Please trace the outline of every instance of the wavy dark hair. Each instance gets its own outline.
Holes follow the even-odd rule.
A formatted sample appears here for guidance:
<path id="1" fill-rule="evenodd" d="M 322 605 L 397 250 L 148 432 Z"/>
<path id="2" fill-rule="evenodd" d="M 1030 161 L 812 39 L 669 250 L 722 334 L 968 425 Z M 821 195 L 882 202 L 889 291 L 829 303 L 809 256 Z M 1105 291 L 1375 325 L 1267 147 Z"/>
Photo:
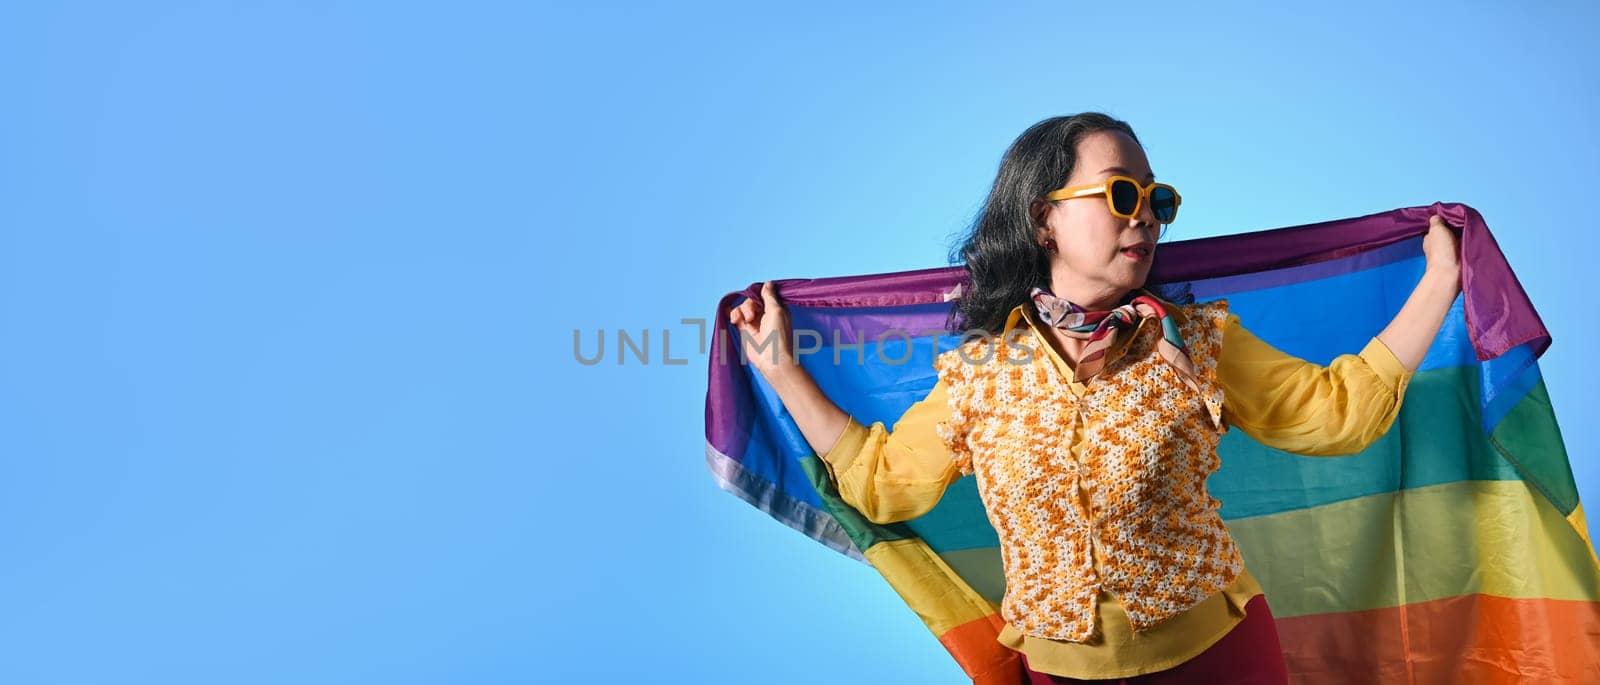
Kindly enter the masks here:
<path id="1" fill-rule="evenodd" d="M 1136 142 L 1140 142 L 1129 124 L 1098 111 L 1048 118 L 1029 127 L 1006 149 L 991 189 L 983 205 L 958 246 L 950 253 L 951 264 L 963 264 L 969 277 L 947 323 L 949 331 L 983 330 L 992 335 L 999 335 L 1011 310 L 1026 301 L 1033 286 L 1049 287 L 1049 253 L 1035 241 L 1035 232 L 1029 209 L 1032 202 L 1066 183 L 1077 161 L 1076 145 L 1085 135 L 1104 130 L 1122 131 Z M 1160 286 L 1146 283 L 1146 287 L 1157 296 L 1176 304 L 1194 301 L 1184 284 Z"/>

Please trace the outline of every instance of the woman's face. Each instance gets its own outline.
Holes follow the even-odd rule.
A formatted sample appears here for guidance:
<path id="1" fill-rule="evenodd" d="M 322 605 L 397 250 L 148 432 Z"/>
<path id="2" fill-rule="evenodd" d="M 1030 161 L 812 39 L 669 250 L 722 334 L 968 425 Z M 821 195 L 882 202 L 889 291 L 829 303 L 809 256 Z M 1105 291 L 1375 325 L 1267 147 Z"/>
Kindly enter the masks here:
<path id="1" fill-rule="evenodd" d="M 1059 250 L 1052 257 L 1052 289 L 1057 295 L 1088 300 L 1083 305 L 1113 301 L 1132 290 L 1143 286 L 1151 268 L 1160 228 L 1147 201 L 1143 203 L 1138 214 L 1129 220 L 1112 215 L 1103 194 L 1054 202 L 1036 201 L 1031 208 L 1039 244 L 1053 237 Z M 1097 184 L 1114 175 L 1129 176 L 1146 185 L 1155 179 L 1144 152 L 1138 143 L 1122 132 L 1106 130 L 1085 135 L 1078 143 L 1075 167 L 1065 186 Z M 1141 244 L 1148 249 L 1145 254 L 1129 253 L 1125 248 Z"/>

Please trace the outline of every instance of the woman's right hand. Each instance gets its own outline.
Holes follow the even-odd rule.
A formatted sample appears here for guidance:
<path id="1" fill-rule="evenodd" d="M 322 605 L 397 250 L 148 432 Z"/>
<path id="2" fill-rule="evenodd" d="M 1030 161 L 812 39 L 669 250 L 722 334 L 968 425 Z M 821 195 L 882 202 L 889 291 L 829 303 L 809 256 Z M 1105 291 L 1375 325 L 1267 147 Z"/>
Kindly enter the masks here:
<path id="1" fill-rule="evenodd" d="M 770 380 L 777 374 L 800 368 L 792 352 L 792 329 L 787 310 L 777 296 L 776 287 L 769 280 L 762 285 L 760 302 L 748 298 L 730 312 L 730 322 L 738 327 L 746 359 Z"/>

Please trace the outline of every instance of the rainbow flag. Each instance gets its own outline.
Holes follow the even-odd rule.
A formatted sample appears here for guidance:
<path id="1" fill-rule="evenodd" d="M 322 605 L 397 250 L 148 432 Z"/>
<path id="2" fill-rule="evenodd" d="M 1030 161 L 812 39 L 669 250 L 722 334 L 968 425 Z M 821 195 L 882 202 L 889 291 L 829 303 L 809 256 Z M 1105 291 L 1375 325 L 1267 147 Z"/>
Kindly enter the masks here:
<path id="1" fill-rule="evenodd" d="M 1283 351 L 1319 364 L 1356 351 L 1390 322 L 1424 272 L 1422 239 L 1435 212 L 1461 231 L 1463 290 L 1408 388 L 1399 418 L 1383 438 L 1359 454 L 1339 458 L 1305 457 L 1269 448 L 1234 430 L 1219 445 L 1222 466 L 1207 484 L 1273 607 L 1290 671 L 1297 683 L 1600 682 L 1600 568 L 1538 361 L 1551 338 L 1478 212 L 1467 205 L 1437 203 L 1344 220 L 1166 244 L 1151 283 L 1187 285 L 1198 302 L 1226 297 L 1248 328 Z M 829 548 L 874 566 L 977 685 L 1022 683 L 1019 658 L 995 641 L 1004 586 L 997 536 L 985 517 L 972 475 L 953 483 L 936 508 L 917 519 L 887 526 L 870 523 L 840 499 L 821 463 L 760 373 L 741 363 L 728 310 L 760 292 L 756 284 L 725 296 L 718 306 L 706 406 L 706 463 L 720 486 Z M 878 275 L 777 281 L 795 327 L 823 332 L 823 347 L 801 360 L 833 402 L 864 423 L 894 421 L 934 385 L 933 357 L 958 343 L 955 334 L 939 334 L 965 273 L 958 266 Z"/>

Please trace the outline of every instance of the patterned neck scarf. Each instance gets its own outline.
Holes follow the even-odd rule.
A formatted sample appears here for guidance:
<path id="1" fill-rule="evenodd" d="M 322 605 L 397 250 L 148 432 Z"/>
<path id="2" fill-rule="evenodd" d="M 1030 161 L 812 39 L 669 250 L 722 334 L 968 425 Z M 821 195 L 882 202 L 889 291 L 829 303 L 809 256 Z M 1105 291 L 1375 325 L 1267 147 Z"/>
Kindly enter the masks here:
<path id="1" fill-rule="evenodd" d="M 1030 295 L 1043 322 L 1074 338 L 1089 340 L 1075 369 L 1075 380 L 1081 383 L 1099 374 L 1107 363 L 1109 351 L 1123 332 L 1132 330 L 1141 318 L 1154 317 L 1160 321 L 1163 334 L 1156 348 L 1163 359 L 1171 365 L 1190 388 L 1199 391 L 1194 368 L 1176 321 L 1163 303 L 1146 291 L 1137 290 L 1129 294 L 1120 306 L 1109 310 L 1089 311 L 1065 298 L 1056 297 L 1046 289 L 1034 287 Z"/>

